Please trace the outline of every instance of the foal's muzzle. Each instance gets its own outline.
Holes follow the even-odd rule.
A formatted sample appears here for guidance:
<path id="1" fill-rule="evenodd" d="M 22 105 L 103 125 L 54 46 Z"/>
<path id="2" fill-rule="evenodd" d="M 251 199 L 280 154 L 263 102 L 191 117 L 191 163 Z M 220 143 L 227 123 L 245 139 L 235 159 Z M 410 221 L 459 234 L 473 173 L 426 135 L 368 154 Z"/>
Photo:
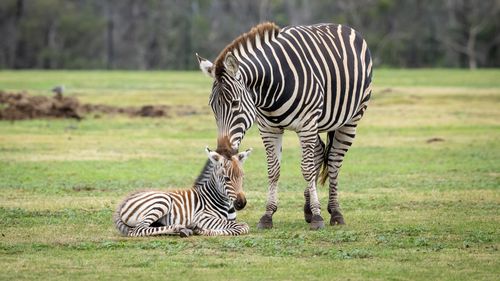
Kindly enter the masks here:
<path id="1" fill-rule="evenodd" d="M 234 202 L 234 206 L 236 210 L 241 210 L 245 207 L 247 202 L 245 197 L 244 194 L 240 193 L 236 195 L 238 196 Z"/>

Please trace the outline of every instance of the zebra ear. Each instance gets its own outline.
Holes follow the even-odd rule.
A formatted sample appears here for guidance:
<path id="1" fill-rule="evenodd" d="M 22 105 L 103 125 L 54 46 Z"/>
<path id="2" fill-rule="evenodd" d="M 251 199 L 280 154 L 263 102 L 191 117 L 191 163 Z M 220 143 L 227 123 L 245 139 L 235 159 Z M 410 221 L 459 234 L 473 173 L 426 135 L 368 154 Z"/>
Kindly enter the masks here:
<path id="1" fill-rule="evenodd" d="M 239 163 L 244 163 L 245 161 L 251 153 L 252 149 L 253 148 L 250 148 L 243 152 L 240 152 L 238 155 L 238 160 L 241 162 Z"/>
<path id="2" fill-rule="evenodd" d="M 238 71 L 239 67 L 239 63 L 236 57 L 230 52 L 228 52 L 225 57 L 224 62 L 224 66 L 227 73 L 233 77 L 237 75 L 236 74 Z"/>
<path id="3" fill-rule="evenodd" d="M 210 159 L 212 163 L 216 164 L 220 160 L 221 156 L 216 152 L 209 149 L 208 146 L 207 146 L 205 150 L 207 154 L 209 159 Z"/>
<path id="4" fill-rule="evenodd" d="M 199 65 L 201 71 L 206 75 L 212 78 L 214 78 L 214 68 L 212 62 L 206 59 L 201 57 L 196 53 L 196 55 Z"/>

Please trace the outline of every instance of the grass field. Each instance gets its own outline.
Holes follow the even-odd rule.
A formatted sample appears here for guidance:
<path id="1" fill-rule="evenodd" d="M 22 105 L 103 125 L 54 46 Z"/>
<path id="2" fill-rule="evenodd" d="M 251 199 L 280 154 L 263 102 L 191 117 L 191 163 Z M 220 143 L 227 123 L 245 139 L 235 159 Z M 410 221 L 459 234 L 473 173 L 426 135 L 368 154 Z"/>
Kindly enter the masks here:
<path id="1" fill-rule="evenodd" d="M 281 205 L 274 217 L 275 229 L 263 231 L 254 227 L 264 210 L 267 191 L 267 182 L 264 150 L 255 127 L 243 140 L 242 148 L 253 147 L 254 152 L 245 165 L 245 189 L 249 205 L 237 214 L 239 219 L 251 225 L 250 235 L 236 237 L 192 237 L 185 239 L 174 237 L 135 239 L 120 237 L 111 222 L 112 212 L 123 197 L 135 189 L 189 188 L 205 162 L 204 146 L 215 147 L 216 132 L 215 123 L 207 105 L 211 82 L 198 72 L 95 72 L 0 71 L 0 89 L 50 95 L 51 87 L 64 83 L 68 95 L 76 96 L 83 102 L 128 106 L 148 104 L 193 105 L 201 114 L 166 119 L 132 118 L 116 116 L 87 118 L 82 121 L 60 120 L 0 121 L 0 280 L 120 280 L 137 279 L 168 280 L 229 280 L 499 280 L 500 269 L 500 70 L 465 71 L 459 70 L 382 70 L 375 70 L 375 88 L 372 101 L 358 131 L 357 139 L 347 156 L 340 177 L 340 202 L 347 225 L 327 228 L 316 232 L 309 231 L 302 214 L 304 181 L 300 173 L 300 150 L 297 137 L 291 131 L 285 134 L 279 197 Z M 329 219 L 326 209 L 327 187 L 318 189 L 325 219 Z M 427 142 L 436 137 L 443 141 Z"/>

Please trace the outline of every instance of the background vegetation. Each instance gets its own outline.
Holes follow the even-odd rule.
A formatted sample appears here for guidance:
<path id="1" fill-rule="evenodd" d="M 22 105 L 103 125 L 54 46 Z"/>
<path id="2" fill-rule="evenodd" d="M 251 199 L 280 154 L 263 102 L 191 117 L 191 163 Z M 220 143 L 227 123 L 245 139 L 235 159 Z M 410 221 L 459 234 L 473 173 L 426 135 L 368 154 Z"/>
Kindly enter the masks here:
<path id="1" fill-rule="evenodd" d="M 225 45 L 257 23 L 270 20 L 281 26 L 327 22 L 347 24 L 358 30 L 366 37 L 372 52 L 376 66 L 413 67 L 500 67 L 500 2 L 496 0 L 442 0 L 335 0 L 257 0 L 253 1 L 203 0 L 47 0 L 34 1 L 20 0 L 2 0 L 0 4 L 0 68 L 81 69 L 191 69 L 197 68 L 194 52 L 213 60 Z"/>
<path id="2" fill-rule="evenodd" d="M 173 118 L 129 118 L 118 116 L 89 116 L 82 121 L 58 120 L 0 121 L 0 280 L 101 280 L 136 279 L 171 280 L 203 278 L 210 280 L 497 280 L 500 273 L 500 212 L 500 111 L 500 72 L 496 70 L 436 70 L 377 70 L 375 92 L 354 144 L 347 156 L 340 177 L 340 201 L 348 225 L 311 232 L 302 217 L 303 191 L 305 184 L 300 173 L 300 149 L 296 136 L 290 132 L 285 135 L 279 209 L 275 216 L 275 229 L 260 232 L 255 226 L 264 209 L 267 190 L 264 150 L 255 127 L 244 139 L 243 148 L 254 147 L 254 153 L 245 165 L 245 188 L 249 205 L 237 215 L 251 225 L 251 234 L 239 237 L 191 238 L 167 237 L 133 239 L 120 237 L 111 222 L 112 211 L 122 198 L 136 189 L 161 189 L 189 187 L 205 162 L 204 145 L 215 146 L 216 128 L 207 104 L 211 82 L 199 72 L 0 71 L 0 88 L 9 91 L 26 90 L 34 94 L 48 94 L 54 84 L 63 82 L 67 87 L 67 94 L 86 102 L 120 105 L 136 105 L 152 103 L 178 105 L 189 103 L 198 109 L 199 114 Z M 318 188 L 325 215 L 327 190 Z"/>

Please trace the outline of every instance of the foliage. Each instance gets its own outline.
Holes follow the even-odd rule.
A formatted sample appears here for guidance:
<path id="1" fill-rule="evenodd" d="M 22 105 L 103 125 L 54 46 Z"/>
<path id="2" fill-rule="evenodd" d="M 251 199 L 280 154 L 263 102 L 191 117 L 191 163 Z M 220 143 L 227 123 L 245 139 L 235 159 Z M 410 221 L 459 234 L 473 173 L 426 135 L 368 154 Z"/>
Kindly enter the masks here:
<path id="1" fill-rule="evenodd" d="M 255 1 L 197 0 L 182 1 L 170 0 L 149 0 L 145 1 L 127 0 L 46 0 L 40 1 L 6 0 L 0 2 L 0 68 L 89 69 L 193 69 L 197 67 L 194 53 L 198 53 L 206 58 L 215 58 L 225 45 L 254 25 L 264 21 L 273 21 L 281 26 L 330 22 L 350 25 L 363 34 L 368 42 L 376 65 L 404 67 L 499 67 L 500 62 L 500 3 L 495 0 L 474 1 L 468 0 L 430 1 L 361 0 L 315 1 L 293 0 L 259 0 Z"/>

